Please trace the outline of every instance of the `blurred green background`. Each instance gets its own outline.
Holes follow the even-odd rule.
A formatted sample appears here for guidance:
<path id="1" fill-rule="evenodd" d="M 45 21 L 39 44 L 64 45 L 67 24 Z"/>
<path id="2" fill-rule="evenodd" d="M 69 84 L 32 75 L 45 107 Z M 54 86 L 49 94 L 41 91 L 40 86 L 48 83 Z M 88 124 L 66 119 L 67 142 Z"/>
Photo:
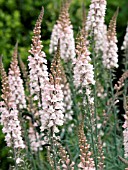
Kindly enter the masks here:
<path id="1" fill-rule="evenodd" d="M 49 45 L 51 33 L 54 24 L 59 14 L 60 4 L 60 0 L 34 0 L 36 1 L 28 0 L 0 0 L 0 54 L 2 54 L 4 63 L 6 70 L 9 66 L 9 64 L 16 41 L 18 41 L 19 45 L 19 53 L 22 59 L 26 62 L 27 60 L 27 56 L 29 55 L 28 51 L 31 47 L 32 32 L 42 6 L 44 6 L 44 17 L 42 27 L 42 39 L 44 47 L 44 51 L 45 51 L 48 59 L 50 59 L 49 51 Z M 106 22 L 107 26 L 114 12 L 116 11 L 117 7 L 119 7 L 119 15 L 117 21 L 117 29 L 118 43 L 119 49 L 122 43 L 126 28 L 128 19 L 128 0 L 108 0 L 107 3 Z M 81 25 L 82 12 L 81 7 L 84 1 L 86 6 L 87 12 L 89 8 L 90 0 L 73 0 L 70 9 L 70 14 L 72 23 L 74 27 L 74 32 L 75 37 Z M 9 159 L 7 159 L 7 149 L 4 142 L 4 137 L 0 132 L 0 170 L 8 170 L 8 165 Z M 121 51 L 119 50 L 119 57 L 120 63 L 122 60 Z"/>
<path id="2" fill-rule="evenodd" d="M 41 9 L 41 6 L 44 6 L 45 11 L 44 16 L 42 27 L 42 37 L 44 48 L 44 50 L 49 58 L 48 50 L 49 46 L 49 41 L 52 29 L 55 22 L 58 17 L 60 4 L 60 0 L 41 0 L 43 1 L 35 0 L 36 1 L 28 0 L 0 0 L 0 54 L 3 54 L 3 57 L 5 65 L 7 68 L 9 66 L 9 62 L 12 55 L 12 52 L 15 44 L 18 39 L 19 45 L 19 52 L 24 61 L 26 60 L 28 55 L 28 51 L 30 48 L 31 41 L 32 35 L 32 31 L 34 27 L 34 25 L 39 14 Z M 120 10 L 117 23 L 117 30 L 119 43 L 119 47 L 122 42 L 126 27 L 128 18 L 128 11 L 127 13 L 128 5 L 128 1 L 126 0 L 108 0 L 107 2 L 106 23 L 108 24 L 111 18 L 117 7 L 121 8 L 120 9 Z M 81 24 L 81 14 L 82 16 L 81 7 L 82 3 L 85 2 L 87 11 L 90 3 L 90 0 L 72 0 L 70 11 L 71 20 L 74 27 L 75 34 L 75 36 Z"/>

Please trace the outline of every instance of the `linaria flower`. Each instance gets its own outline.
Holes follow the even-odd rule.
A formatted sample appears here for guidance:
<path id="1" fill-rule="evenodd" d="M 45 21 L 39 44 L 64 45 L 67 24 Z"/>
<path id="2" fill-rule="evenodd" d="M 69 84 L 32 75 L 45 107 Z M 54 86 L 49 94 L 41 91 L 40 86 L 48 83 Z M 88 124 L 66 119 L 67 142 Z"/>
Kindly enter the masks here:
<path id="1" fill-rule="evenodd" d="M 49 52 L 52 53 L 54 53 L 57 49 L 58 39 L 60 39 L 60 53 L 62 60 L 63 58 L 65 62 L 67 62 L 71 60 L 74 60 L 75 54 L 75 44 L 73 34 L 73 27 L 71 23 L 68 11 L 69 6 L 69 2 L 67 1 L 63 4 L 59 18 L 54 26 L 51 37 L 50 48 Z"/>
<path id="2" fill-rule="evenodd" d="M 47 82 L 47 84 L 44 89 L 44 95 L 45 93 L 43 100 L 43 109 L 44 110 L 40 111 L 41 123 L 41 129 L 42 133 L 45 129 L 52 129 L 53 133 L 57 133 L 58 131 L 58 126 L 62 126 L 64 122 L 63 107 L 64 107 L 63 100 L 63 93 L 61 87 L 61 81 L 60 76 L 61 78 L 60 59 L 60 51 L 58 46 L 58 49 L 52 63 L 51 68 L 51 72 L 52 74 L 50 76 L 50 82 Z"/>
<path id="3" fill-rule="evenodd" d="M 17 54 L 17 43 L 16 45 L 13 56 L 9 71 L 8 79 L 9 81 L 9 85 L 15 100 L 16 104 L 19 109 L 26 108 L 26 102 L 24 89 L 23 84 L 23 80 L 21 78 L 20 70 L 18 65 Z"/>
<path id="4" fill-rule="evenodd" d="M 121 48 L 123 50 L 124 50 L 128 49 L 128 26 L 127 24 L 126 33 L 124 39 L 123 44 Z"/>
<path id="5" fill-rule="evenodd" d="M 92 64 L 91 63 L 90 53 L 88 49 L 87 48 L 87 40 L 86 42 L 85 37 L 84 30 L 82 30 L 78 39 L 78 43 L 76 47 L 76 53 L 78 57 L 77 57 L 75 62 L 73 63 L 75 64 L 74 67 L 74 83 L 77 89 L 79 86 L 82 91 L 82 88 L 86 88 L 86 94 L 88 97 L 89 102 L 92 103 L 93 103 L 93 98 L 91 98 L 91 92 L 90 85 L 94 85 L 95 84 L 94 75 L 94 71 L 93 71 L 94 69 Z"/>
<path id="6" fill-rule="evenodd" d="M 76 87 L 77 88 L 81 86 L 81 87 L 85 87 L 92 84 L 94 85 L 95 84 L 94 75 L 94 71 L 93 71 L 94 69 L 92 64 L 91 63 L 90 53 L 88 49 L 87 48 L 87 43 L 84 36 L 82 30 L 78 39 L 78 43 L 76 47 L 76 53 L 78 57 L 77 58 L 74 64 L 75 64 L 74 67 L 74 83 Z"/>
<path id="7" fill-rule="evenodd" d="M 107 34 L 107 27 L 104 23 L 103 28 L 101 34 L 102 35 L 98 41 L 97 41 L 96 45 L 98 46 L 96 48 L 98 52 L 99 49 L 102 53 L 102 54 L 106 52 L 108 47 L 108 43 Z"/>
<path id="8" fill-rule="evenodd" d="M 0 122 L 2 126 L 3 124 L 3 128 L 2 130 L 5 135 L 5 140 L 7 144 L 7 146 L 17 148 L 25 148 L 25 147 L 21 134 L 21 130 L 20 121 L 18 119 L 18 112 L 15 101 L 15 98 L 14 98 L 9 86 L 8 78 L 5 71 L 3 67 L 2 60 L 0 64 L 0 69 L 2 77 L 2 97 L 3 101 L 0 102 L 0 107 L 1 117 Z"/>
<path id="9" fill-rule="evenodd" d="M 69 169 L 74 170 L 74 167 L 75 163 L 71 161 L 69 156 L 67 152 L 63 146 L 59 143 L 57 143 L 58 151 L 60 158 L 60 162 L 62 165 L 63 170 L 65 170 Z"/>
<path id="10" fill-rule="evenodd" d="M 127 158 L 128 158 L 128 127 L 126 128 L 125 128 L 123 132 L 124 142 L 124 157 Z"/>
<path id="11" fill-rule="evenodd" d="M 43 140 L 42 142 L 40 137 L 42 137 L 37 133 L 39 132 L 36 132 L 35 128 L 31 123 L 29 126 L 28 134 L 30 142 L 31 150 L 35 152 L 39 151 L 37 150 L 42 150 L 42 148 Z"/>
<path id="12" fill-rule="evenodd" d="M 24 161 L 20 158 L 17 158 L 16 160 L 16 164 L 19 164 Z"/>
<path id="13" fill-rule="evenodd" d="M 117 55 L 118 48 L 116 42 L 117 44 L 116 29 L 116 22 L 118 11 L 118 9 L 112 18 L 110 22 L 108 31 L 107 36 L 108 44 L 107 49 L 104 49 L 107 51 L 104 51 L 103 56 L 103 63 L 104 67 L 108 68 L 106 69 L 111 69 L 119 67 L 118 66 L 118 53 Z"/>
<path id="14" fill-rule="evenodd" d="M 28 51 L 32 54 L 29 57 L 28 55 L 29 64 L 28 64 L 30 71 L 29 70 L 30 76 L 30 89 L 31 95 L 34 95 L 34 100 L 39 101 L 39 106 L 41 106 L 42 102 L 42 97 L 44 89 L 45 83 L 45 82 L 49 80 L 48 78 L 47 63 L 46 56 L 44 52 L 42 50 L 41 39 L 40 41 L 41 35 L 40 36 L 41 28 L 41 23 L 43 16 L 43 7 L 42 10 L 37 21 L 33 33 L 34 31 L 34 35 L 32 40 L 33 44 L 32 45 L 31 50 Z"/>
<path id="15" fill-rule="evenodd" d="M 86 30 L 87 31 L 89 32 L 89 36 L 91 34 L 92 36 L 92 34 L 94 35 L 95 47 L 96 52 L 98 51 L 100 47 L 99 44 L 102 38 L 103 31 L 104 27 L 104 22 L 106 7 L 106 0 L 91 0 L 91 2 L 89 12 L 87 17 Z"/>
<path id="16" fill-rule="evenodd" d="M 84 121 L 83 120 L 79 126 L 79 135 L 78 133 L 79 140 L 80 156 L 80 163 L 78 164 L 78 168 L 85 170 L 95 170 L 94 160 L 93 160 L 92 156 L 92 152 L 90 150 L 90 146 L 87 142 L 87 141 L 86 137 L 84 133 L 84 128 L 83 130 L 84 126 L 84 122 L 83 124 Z"/>

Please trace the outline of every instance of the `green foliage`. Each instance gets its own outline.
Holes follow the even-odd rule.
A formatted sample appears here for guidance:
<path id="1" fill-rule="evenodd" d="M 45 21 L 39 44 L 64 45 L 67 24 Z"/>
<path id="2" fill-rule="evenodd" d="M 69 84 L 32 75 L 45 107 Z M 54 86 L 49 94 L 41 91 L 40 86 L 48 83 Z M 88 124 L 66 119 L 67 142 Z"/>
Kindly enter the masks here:
<path id="1" fill-rule="evenodd" d="M 46 52 L 48 60 L 51 60 L 52 57 L 49 54 L 49 45 L 51 33 L 53 27 L 59 14 L 60 4 L 60 0 L 35 1 L 29 0 L 31 1 L 19 0 L 0 0 L 0 51 L 3 56 L 3 59 L 6 69 L 8 68 L 14 47 L 17 40 L 19 44 L 19 54 L 24 61 L 27 62 L 27 56 L 29 55 L 28 50 L 30 49 L 31 39 L 33 34 L 32 29 L 34 28 L 35 22 L 40 12 L 41 6 L 44 6 L 44 15 L 42 27 L 42 39 L 44 47 L 44 51 Z M 117 21 L 117 33 L 119 41 L 119 46 L 120 48 L 124 36 L 128 18 L 128 14 L 127 10 L 128 2 L 127 0 L 120 1 L 114 0 L 108 0 L 108 4 L 106 22 L 108 24 L 113 14 L 119 5 L 119 15 Z M 82 1 L 78 0 L 73 0 L 70 10 L 71 20 L 74 27 L 75 38 L 81 25 L 82 15 L 81 5 L 82 7 Z M 7 161 L 8 150 L 5 146 L 4 139 L 4 135 L 0 132 L 0 170 L 4 170 L 8 169 L 8 165 L 10 162 L 10 160 Z M 78 140 L 73 136 L 77 134 L 77 129 L 70 138 L 65 139 L 65 141 L 72 153 L 73 160 L 78 162 L 79 150 L 77 146 Z M 107 167 L 109 166 L 110 170 L 114 169 L 110 165 L 116 161 L 114 157 L 114 147 L 109 146 L 106 149 L 106 153 L 111 156 L 107 158 Z M 104 139 L 105 142 L 107 137 L 109 143 L 113 144 L 113 139 L 109 137 L 109 131 L 112 129 L 106 128 L 106 135 Z M 117 145 L 121 147 L 122 142 L 119 137 L 117 140 Z M 89 0 L 85 1 L 87 10 L 88 9 L 90 2 Z M 120 168 L 117 163 L 117 169 L 120 169 L 125 166 L 122 163 Z M 98 108 L 99 113 L 102 108 Z M 120 154 L 122 156 L 123 154 L 123 150 Z M 111 117 L 113 120 L 114 122 L 114 117 Z M 118 134 L 123 133 L 119 131 Z M 113 153 L 113 155 L 109 154 Z M 101 104 L 104 105 L 104 103 Z"/>
<path id="2" fill-rule="evenodd" d="M 28 49 L 30 49 L 31 40 L 32 34 L 32 30 L 41 8 L 41 6 L 44 6 L 45 10 L 44 19 L 42 26 L 42 37 L 44 48 L 44 49 L 49 59 L 50 57 L 48 51 L 49 45 L 49 41 L 52 29 L 55 22 L 58 17 L 60 6 L 60 0 L 58 1 L 54 0 L 40 1 L 36 1 L 12 0 L 14 1 L 8 0 L 6 1 L 0 0 L 0 39 L 1 37 L 0 46 L 0 51 L 2 55 L 3 53 L 4 58 L 4 62 L 6 66 L 6 69 L 9 65 L 10 59 L 12 55 L 12 51 L 14 46 L 17 40 L 19 43 L 19 52 L 24 61 L 27 59 L 28 53 Z M 108 23 L 116 9 L 119 5 L 120 10 L 119 15 L 117 22 L 117 30 L 119 39 L 122 39 L 127 22 L 128 15 L 127 11 L 127 7 L 128 3 L 127 0 L 121 1 L 114 1 L 108 0 L 107 16 L 106 21 Z M 82 15 L 81 8 L 83 1 L 73 0 L 72 3 L 70 10 L 71 18 L 72 23 L 74 27 L 75 35 L 76 35 L 81 25 L 81 21 Z M 90 2 L 91 1 L 87 0 L 85 3 L 88 9 Z"/>

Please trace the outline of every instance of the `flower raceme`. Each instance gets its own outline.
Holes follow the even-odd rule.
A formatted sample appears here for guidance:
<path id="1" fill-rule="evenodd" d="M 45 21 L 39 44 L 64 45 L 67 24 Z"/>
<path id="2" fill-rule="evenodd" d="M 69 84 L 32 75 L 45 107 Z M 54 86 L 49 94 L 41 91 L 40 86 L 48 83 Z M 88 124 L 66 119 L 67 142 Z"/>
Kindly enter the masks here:
<path id="1" fill-rule="evenodd" d="M 29 70 L 30 78 L 30 89 L 31 95 L 35 96 L 34 97 L 34 100 L 38 101 L 39 108 L 40 107 L 41 107 L 43 95 L 44 88 L 46 81 L 50 80 L 48 79 L 47 62 L 45 53 L 42 50 L 41 39 L 40 41 L 41 35 L 40 36 L 41 28 L 41 22 L 43 17 L 44 11 L 42 7 L 42 10 L 37 21 L 33 33 L 34 31 L 34 35 L 32 40 L 33 44 L 32 45 L 31 50 L 28 51 L 32 54 L 29 57 L 28 55 L 29 64 L 28 64 L 30 71 Z"/>
<path id="2" fill-rule="evenodd" d="M 58 39 L 60 39 L 60 55 L 62 59 L 66 62 L 71 61 L 69 60 L 73 61 L 75 56 L 75 44 L 73 34 L 73 27 L 70 20 L 68 10 L 69 6 L 69 2 L 67 1 L 63 3 L 59 18 L 54 26 L 51 37 L 50 48 L 49 52 L 52 54 L 53 53 L 57 50 Z"/>
<path id="3" fill-rule="evenodd" d="M 113 16 L 110 22 L 107 34 L 107 48 L 105 48 L 105 51 L 103 53 L 103 63 L 104 67 L 108 68 L 106 69 L 111 69 L 119 67 L 118 66 L 118 53 L 117 55 L 118 48 L 116 42 L 117 44 L 116 29 L 116 21 L 118 13 L 118 9 Z"/>
<path id="4" fill-rule="evenodd" d="M 127 50 L 128 48 L 128 26 L 127 24 L 126 33 L 124 39 L 123 44 L 121 48 L 123 50 Z"/>
<path id="5" fill-rule="evenodd" d="M 84 133 L 84 124 L 82 121 L 81 124 L 79 126 L 79 132 L 78 134 L 79 140 L 80 156 L 80 164 L 79 162 L 78 167 L 84 170 L 95 170 L 94 159 L 93 161 L 92 154 L 93 154 L 90 150 L 90 146 L 87 141 L 86 137 Z"/>
<path id="6" fill-rule="evenodd" d="M 92 35 L 94 36 L 95 46 L 95 52 L 99 52 L 97 51 L 100 50 L 100 45 L 102 45 L 101 39 L 102 41 L 102 36 L 104 28 L 104 22 L 106 7 L 106 0 L 91 0 L 90 8 L 88 13 L 86 26 L 85 28 L 87 32 L 88 32 L 90 36 Z"/>
<path id="7" fill-rule="evenodd" d="M 16 101 L 16 106 L 20 109 L 26 108 L 26 102 L 24 89 L 23 84 L 23 80 L 21 78 L 20 70 L 18 65 L 17 54 L 17 43 L 16 45 L 13 56 L 9 71 L 8 75 L 9 85 L 11 90 L 14 97 L 15 103 Z"/>
<path id="8" fill-rule="evenodd" d="M 25 146 L 22 137 L 21 133 L 21 129 L 20 122 L 18 118 L 18 114 L 19 114 L 16 106 L 15 99 L 13 95 L 9 85 L 8 78 L 5 71 L 1 60 L 0 67 L 0 68 L 2 79 L 2 97 L 3 101 L 0 102 L 0 103 L 1 120 L 0 121 L 3 126 L 3 128 L 2 130 L 5 135 L 5 140 L 7 144 L 7 146 L 11 147 L 16 148 L 22 149 L 26 147 Z"/>
<path id="9" fill-rule="evenodd" d="M 47 85 L 45 86 L 44 93 L 45 94 L 43 100 L 43 109 L 44 110 L 40 111 L 41 123 L 41 129 L 42 133 L 45 129 L 52 129 L 53 133 L 59 132 L 58 131 L 58 126 L 62 126 L 64 122 L 64 117 L 63 112 L 64 108 L 63 99 L 63 92 L 61 88 L 61 78 L 60 80 L 61 75 L 61 71 L 60 54 L 60 47 L 58 44 L 58 48 L 54 58 L 51 65 L 51 69 L 50 82 L 47 82 Z"/>
<path id="10" fill-rule="evenodd" d="M 87 41 L 86 41 L 84 36 L 83 31 L 81 31 L 80 36 L 78 38 L 78 43 L 76 47 L 76 53 L 78 57 L 77 57 L 75 62 L 74 63 L 74 83 L 77 88 L 81 86 L 81 87 L 85 87 L 92 84 L 94 85 L 95 84 L 93 66 L 91 63 L 90 53 L 88 49 L 87 48 Z"/>

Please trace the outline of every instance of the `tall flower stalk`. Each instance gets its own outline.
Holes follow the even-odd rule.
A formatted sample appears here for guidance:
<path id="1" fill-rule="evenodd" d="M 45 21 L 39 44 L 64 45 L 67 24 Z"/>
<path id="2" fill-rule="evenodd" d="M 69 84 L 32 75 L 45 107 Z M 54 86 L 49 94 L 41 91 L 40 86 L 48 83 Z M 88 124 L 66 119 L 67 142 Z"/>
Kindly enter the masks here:
<path id="1" fill-rule="evenodd" d="M 50 147 L 53 153 L 53 163 L 55 170 L 57 167 L 57 163 L 56 156 L 57 158 L 56 151 L 56 145 L 55 143 L 57 138 L 59 138 L 59 135 L 57 135 L 59 132 L 59 126 L 62 126 L 64 122 L 64 107 L 63 98 L 64 98 L 62 89 L 61 78 L 61 68 L 60 51 L 60 41 L 59 41 L 56 53 L 53 59 L 51 66 L 51 72 L 49 81 L 47 81 L 47 85 L 45 86 L 44 91 L 43 106 L 43 110 L 40 110 L 41 126 L 40 128 L 42 133 L 44 134 L 44 140 L 48 143 L 50 143 L 51 147 Z"/>
<path id="2" fill-rule="evenodd" d="M 79 89 L 79 94 L 81 94 L 83 102 L 83 106 L 82 106 L 86 120 L 86 126 L 91 129 L 90 130 L 90 131 L 86 133 L 91 133 L 91 139 L 94 156 L 95 167 L 97 168 L 96 148 L 96 147 L 95 143 L 94 145 L 95 137 L 94 132 L 96 125 L 94 119 L 94 98 L 92 94 L 93 93 L 92 86 L 93 85 L 95 85 L 94 74 L 94 70 L 90 56 L 90 53 L 88 49 L 88 43 L 85 37 L 86 34 L 84 28 L 81 31 L 79 36 L 77 40 L 78 40 L 76 48 L 76 52 L 77 56 L 74 67 L 74 83 L 77 89 Z"/>
<path id="3" fill-rule="evenodd" d="M 124 131 L 123 130 L 124 144 L 124 155 L 126 159 L 128 156 L 128 143 L 127 145 L 128 141 L 127 139 L 128 131 L 128 97 L 126 92 L 125 94 L 126 90 L 125 92 L 126 89 L 125 88 L 128 88 L 128 85 L 126 84 L 125 83 L 128 78 L 128 71 L 124 72 L 120 79 L 119 78 L 117 85 L 116 83 L 114 89 L 116 90 L 115 97 L 116 95 L 116 99 L 117 101 L 117 97 L 121 94 L 123 93 L 122 88 L 124 88 L 124 108 L 125 113 L 124 118 L 125 120 L 123 125 Z"/>
<path id="4" fill-rule="evenodd" d="M 47 84 L 44 89 L 45 94 L 43 100 L 43 111 L 40 112 L 41 120 L 41 129 L 42 133 L 45 129 L 52 129 L 53 134 L 58 132 L 58 126 L 62 126 L 64 122 L 64 117 L 63 112 L 64 108 L 63 99 L 63 94 L 61 84 L 61 71 L 60 54 L 60 47 L 58 44 L 58 48 L 54 58 L 52 62 L 51 66 L 50 83 L 48 80 Z"/>
<path id="5" fill-rule="evenodd" d="M 9 74 L 8 72 L 9 85 L 12 93 L 14 97 L 14 99 L 16 103 L 17 108 L 20 109 L 26 108 L 26 102 L 24 89 L 23 84 L 23 80 L 21 78 L 20 70 L 18 65 L 17 52 L 18 44 L 16 44 L 13 56 L 12 61 L 10 65 Z"/>
<path id="6" fill-rule="evenodd" d="M 121 48 L 122 50 L 126 50 L 128 47 L 128 24 L 127 26 L 126 31 L 126 35 L 125 33 L 123 44 Z"/>
<path id="7" fill-rule="evenodd" d="M 94 69 L 92 64 L 91 63 L 90 53 L 88 49 L 87 42 L 85 38 L 85 33 L 83 28 L 80 33 L 80 35 L 77 40 L 78 40 L 77 46 L 76 47 L 76 51 L 77 57 L 75 62 L 74 63 L 74 83 L 76 88 L 86 88 L 86 94 L 89 98 L 90 92 L 90 86 L 95 84 L 94 75 L 94 71 L 93 71 Z M 92 102 L 91 100 L 88 101 Z"/>
<path id="8" fill-rule="evenodd" d="M 84 133 L 84 120 L 83 119 L 80 125 L 79 124 L 79 129 L 78 133 L 79 132 L 78 134 L 79 140 L 80 156 L 80 163 L 78 165 L 79 168 L 85 170 L 95 170 L 95 168 L 94 161 L 92 156 L 93 154 L 91 150 L 90 149 L 90 144 L 88 144 L 86 137 Z"/>
<path id="9" fill-rule="evenodd" d="M 22 138 L 21 131 L 20 121 L 18 119 L 18 111 L 16 106 L 15 99 L 10 89 L 9 82 L 8 83 L 8 78 L 5 71 L 2 63 L 2 59 L 0 59 L 0 68 L 2 80 L 2 96 L 3 102 L 1 102 L 0 112 L 2 113 L 1 116 L 1 124 L 3 125 L 3 129 L 2 130 L 5 135 L 5 140 L 7 144 L 7 146 L 11 147 L 12 145 L 15 148 L 25 148 L 25 146 Z"/>
<path id="10" fill-rule="evenodd" d="M 32 40 L 33 44 L 31 46 L 31 50 L 29 50 L 29 51 L 31 55 L 29 57 L 28 55 L 29 64 L 28 64 L 30 71 L 29 70 L 30 78 L 30 94 L 34 96 L 34 100 L 37 101 L 38 101 L 38 106 L 41 107 L 42 105 L 42 99 L 43 95 L 44 87 L 46 83 L 49 79 L 48 79 L 47 62 L 45 53 L 42 50 L 43 46 L 41 44 L 41 34 L 40 36 L 41 30 L 41 24 L 44 12 L 44 11 L 43 7 L 42 10 L 36 23 L 34 30 L 33 29 L 34 35 Z"/>
<path id="11" fill-rule="evenodd" d="M 15 163 L 15 167 L 17 170 L 19 164 L 23 161 L 19 156 L 21 150 L 25 148 L 25 145 L 22 136 L 20 121 L 19 122 L 18 115 L 19 113 L 16 106 L 15 98 L 12 93 L 10 89 L 9 82 L 8 83 L 8 78 L 4 69 L 2 62 L 2 58 L 0 58 L 0 69 L 2 80 L 2 96 L 3 101 L 0 102 L 0 114 L 1 112 L 0 118 L 0 122 L 2 126 L 3 126 L 2 131 L 5 135 L 5 139 L 7 146 L 12 148 L 13 152 L 13 156 Z"/>
<path id="12" fill-rule="evenodd" d="M 127 71 L 128 69 L 128 26 L 127 24 L 126 33 L 124 39 L 123 44 L 121 48 L 124 52 L 124 60 L 123 58 L 124 70 Z M 128 80 L 125 80 L 125 91 L 124 92 L 126 96 L 127 94 L 127 88 Z"/>
<path id="13" fill-rule="evenodd" d="M 114 100 L 114 89 L 113 85 L 114 73 L 113 74 L 114 69 L 118 67 L 118 53 L 117 55 L 118 48 L 116 42 L 117 44 L 116 29 L 116 23 L 118 12 L 118 8 L 117 10 L 114 14 L 111 20 L 110 21 L 110 22 L 107 34 L 108 46 L 106 52 L 103 53 L 103 64 L 106 69 L 107 69 L 109 78 L 108 76 L 109 83 L 111 94 L 112 102 L 114 102 L 114 103 L 115 104 L 111 103 L 111 107 L 113 111 L 114 115 L 113 114 L 114 120 L 114 127 L 113 132 L 115 133 L 113 133 L 115 148 L 115 155 L 116 157 L 118 153 L 117 144 L 117 123 L 118 125 L 117 118 L 117 109 L 115 101 Z"/>
<path id="14" fill-rule="evenodd" d="M 89 34 L 91 36 L 93 35 L 94 36 L 95 46 L 95 52 L 97 53 L 100 48 L 100 47 L 102 44 L 102 36 L 104 28 L 104 22 L 106 7 L 106 0 L 91 0 L 90 8 L 88 13 L 86 26 L 85 28 L 86 30 Z"/>
<path id="15" fill-rule="evenodd" d="M 60 55 L 62 59 L 66 62 L 73 61 L 75 56 L 75 45 L 73 33 L 73 27 L 71 23 L 68 11 L 70 5 L 70 1 L 66 0 L 67 1 L 63 2 L 60 13 L 59 18 L 54 26 L 51 37 L 50 48 L 50 50 L 49 50 L 52 55 L 53 52 L 54 54 L 57 49 L 58 39 L 60 39 Z"/>
<path id="16" fill-rule="evenodd" d="M 118 49 L 117 44 L 116 29 L 116 23 L 118 12 L 118 8 L 117 10 L 113 16 L 110 22 L 107 34 L 107 38 L 108 44 L 107 49 L 104 50 L 106 50 L 103 54 L 103 64 L 105 68 L 110 69 L 117 68 L 118 66 L 118 55 L 117 53 Z"/>

